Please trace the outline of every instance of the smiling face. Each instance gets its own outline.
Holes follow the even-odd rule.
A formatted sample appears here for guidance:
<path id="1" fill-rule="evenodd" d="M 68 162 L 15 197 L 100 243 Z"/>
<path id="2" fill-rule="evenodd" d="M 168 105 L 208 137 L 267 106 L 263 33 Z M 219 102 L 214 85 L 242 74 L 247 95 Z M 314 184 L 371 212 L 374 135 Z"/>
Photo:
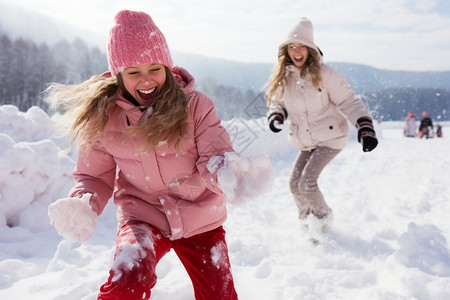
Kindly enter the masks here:
<path id="1" fill-rule="evenodd" d="M 289 57 L 294 64 L 294 65 L 298 67 L 302 67 L 305 63 L 308 58 L 309 54 L 309 50 L 308 50 L 307 46 L 304 45 L 299 43 L 292 43 L 287 45 L 287 50 Z"/>
<path id="2" fill-rule="evenodd" d="M 129 94 L 135 98 L 140 105 L 146 106 L 152 103 L 160 91 L 166 80 L 166 74 L 165 67 L 160 64 L 144 64 L 132 67 L 131 67 L 122 72 L 123 83 Z"/>

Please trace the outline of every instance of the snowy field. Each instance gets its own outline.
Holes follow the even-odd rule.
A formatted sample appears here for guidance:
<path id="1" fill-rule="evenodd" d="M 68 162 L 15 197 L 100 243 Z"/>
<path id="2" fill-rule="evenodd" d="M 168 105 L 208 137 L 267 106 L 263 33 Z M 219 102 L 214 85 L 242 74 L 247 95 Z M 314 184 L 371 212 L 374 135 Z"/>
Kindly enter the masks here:
<path id="1" fill-rule="evenodd" d="M 386 122 L 376 126 L 380 144 L 372 153 L 363 153 L 355 138 L 356 132 L 354 128 L 348 145 L 325 170 L 320 179 L 319 184 L 329 205 L 334 210 L 334 222 L 329 232 L 321 237 L 318 245 L 312 244 L 297 216 L 296 207 L 289 190 L 289 176 L 296 153 L 286 141 L 286 130 L 276 134 L 270 132 L 262 119 L 246 121 L 235 119 L 224 123 L 230 133 L 237 152 L 250 156 L 262 153 L 269 155 L 276 175 L 274 185 L 268 193 L 242 206 L 229 206 L 229 217 L 225 225 L 236 289 L 241 300 L 356 299 L 413 299 L 450 300 L 450 195 L 450 123 L 442 121 L 444 137 L 425 140 L 402 137 L 403 122 Z M 71 175 L 74 164 L 74 153 L 58 157 L 58 152 L 67 146 L 67 141 L 52 139 L 52 121 L 43 111 L 35 107 L 26 113 L 20 112 L 13 106 L 0 106 L 0 300 L 36 299 L 49 300 L 94 300 L 100 286 L 106 279 L 111 265 L 116 231 L 115 208 L 110 204 L 99 219 L 98 226 L 93 238 L 84 244 L 70 243 L 63 240 L 49 223 L 46 207 L 56 199 L 65 197 L 73 182 Z M 188 276 L 172 251 L 160 263 L 157 268 L 158 282 L 153 291 L 152 299 L 165 300 L 193 300 L 193 292 Z"/>

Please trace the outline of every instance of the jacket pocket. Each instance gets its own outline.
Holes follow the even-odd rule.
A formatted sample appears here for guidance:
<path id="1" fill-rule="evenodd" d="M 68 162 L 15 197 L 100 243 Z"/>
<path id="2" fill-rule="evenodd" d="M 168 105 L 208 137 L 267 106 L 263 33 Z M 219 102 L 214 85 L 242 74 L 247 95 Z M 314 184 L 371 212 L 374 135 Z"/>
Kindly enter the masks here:
<path id="1" fill-rule="evenodd" d="M 305 148 L 306 147 L 311 147 L 312 143 L 311 139 L 311 135 L 309 133 L 309 128 L 304 128 L 305 132 L 300 132 L 301 129 L 300 129 L 298 124 L 292 123 L 291 122 L 288 139 L 291 145 L 295 148 L 301 150 Z"/>
<path id="2" fill-rule="evenodd" d="M 342 117 L 343 118 L 328 117 L 317 124 L 317 130 L 314 130 L 315 134 L 315 138 L 319 142 L 331 140 L 345 135 L 345 133 L 342 128 L 342 123 L 347 121 Z"/>
<path id="3" fill-rule="evenodd" d="M 289 132 L 289 137 L 292 139 L 297 139 L 298 141 L 298 125 L 292 122 L 290 123 Z"/>

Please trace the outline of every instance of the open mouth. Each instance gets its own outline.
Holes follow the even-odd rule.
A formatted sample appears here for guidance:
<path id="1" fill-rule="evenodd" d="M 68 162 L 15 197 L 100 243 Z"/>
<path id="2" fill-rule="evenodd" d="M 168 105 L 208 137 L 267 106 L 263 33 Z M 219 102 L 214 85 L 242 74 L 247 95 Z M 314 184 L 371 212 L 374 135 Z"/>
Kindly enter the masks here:
<path id="1" fill-rule="evenodd" d="M 294 60 L 297 62 L 302 62 L 303 60 L 303 56 L 294 56 Z"/>
<path id="2" fill-rule="evenodd" d="M 148 102 L 148 101 L 152 101 L 156 96 L 156 92 L 157 88 L 155 87 L 151 89 L 141 90 L 139 90 L 137 91 L 142 100 Z"/>

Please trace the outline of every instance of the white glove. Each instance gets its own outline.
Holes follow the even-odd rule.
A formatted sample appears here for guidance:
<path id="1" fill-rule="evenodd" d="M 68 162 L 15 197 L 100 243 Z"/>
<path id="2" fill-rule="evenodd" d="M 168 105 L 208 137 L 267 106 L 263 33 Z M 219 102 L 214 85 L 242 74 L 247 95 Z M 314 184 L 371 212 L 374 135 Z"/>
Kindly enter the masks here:
<path id="1" fill-rule="evenodd" d="M 87 193 L 81 198 L 75 197 L 58 199 L 58 200 L 50 205 L 49 204 L 48 213 L 52 225 L 54 225 L 57 232 L 70 242 L 84 242 L 91 238 L 95 230 L 98 217 L 98 215 L 94 212 L 89 204 L 89 200 L 92 194 Z"/>
<path id="2" fill-rule="evenodd" d="M 249 157 L 241 156 L 234 152 L 229 152 L 224 154 L 225 158 L 223 166 L 219 169 L 217 177 L 218 183 L 221 189 L 224 193 L 228 201 L 233 204 L 241 204 L 258 197 L 262 195 L 271 189 L 274 179 L 274 174 L 272 166 L 268 157 L 262 154 L 254 157 Z"/>

